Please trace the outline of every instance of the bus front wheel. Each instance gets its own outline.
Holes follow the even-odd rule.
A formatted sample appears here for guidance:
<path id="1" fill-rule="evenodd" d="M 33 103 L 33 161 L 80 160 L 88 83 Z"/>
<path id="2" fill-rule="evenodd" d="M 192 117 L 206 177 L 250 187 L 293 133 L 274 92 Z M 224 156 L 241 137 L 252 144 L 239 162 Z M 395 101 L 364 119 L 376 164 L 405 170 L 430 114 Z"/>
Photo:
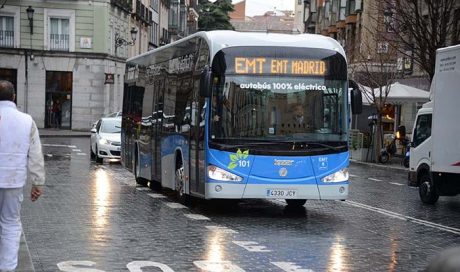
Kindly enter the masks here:
<path id="1" fill-rule="evenodd" d="M 303 206 L 306 202 L 308 200 L 304 199 L 285 199 L 286 202 L 288 206 L 295 207 L 299 207 Z"/>

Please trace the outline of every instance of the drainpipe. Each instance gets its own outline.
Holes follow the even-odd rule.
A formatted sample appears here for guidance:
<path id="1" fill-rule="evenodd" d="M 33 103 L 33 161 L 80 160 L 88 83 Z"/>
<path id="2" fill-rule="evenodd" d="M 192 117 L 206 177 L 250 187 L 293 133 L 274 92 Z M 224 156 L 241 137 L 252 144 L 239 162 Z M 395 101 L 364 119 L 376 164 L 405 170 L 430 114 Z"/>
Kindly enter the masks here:
<path id="1" fill-rule="evenodd" d="M 24 54 L 25 58 L 25 84 L 24 101 L 24 112 L 27 113 L 28 113 L 28 93 L 29 87 L 28 70 L 28 58 L 29 58 L 27 50 L 26 49 Z"/>

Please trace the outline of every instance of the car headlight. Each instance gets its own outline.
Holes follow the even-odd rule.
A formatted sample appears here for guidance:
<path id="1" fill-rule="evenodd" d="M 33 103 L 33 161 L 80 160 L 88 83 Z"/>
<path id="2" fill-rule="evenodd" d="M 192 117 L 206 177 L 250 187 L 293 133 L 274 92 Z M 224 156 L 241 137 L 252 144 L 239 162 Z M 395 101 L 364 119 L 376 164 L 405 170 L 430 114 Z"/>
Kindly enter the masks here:
<path id="1" fill-rule="evenodd" d="M 101 138 L 100 140 L 99 138 L 99 143 L 104 145 L 109 144 L 109 141 L 103 138 Z"/>
<path id="2" fill-rule="evenodd" d="M 343 182 L 348 181 L 349 177 L 348 168 L 346 167 L 334 173 L 329 175 L 322 178 L 321 181 L 326 183 L 331 182 Z"/>
<path id="3" fill-rule="evenodd" d="M 232 181 L 239 182 L 243 180 L 243 178 L 229 172 L 213 165 L 210 165 L 207 167 L 208 171 L 208 177 L 215 180 L 224 181 Z"/>

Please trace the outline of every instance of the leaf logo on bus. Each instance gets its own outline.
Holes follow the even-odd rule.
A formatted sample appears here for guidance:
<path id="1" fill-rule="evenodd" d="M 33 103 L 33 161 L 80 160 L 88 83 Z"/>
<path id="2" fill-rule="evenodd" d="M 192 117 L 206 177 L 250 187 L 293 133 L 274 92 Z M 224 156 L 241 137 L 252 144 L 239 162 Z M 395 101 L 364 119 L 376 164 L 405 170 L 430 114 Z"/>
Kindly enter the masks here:
<path id="1" fill-rule="evenodd" d="M 229 169 L 233 169 L 237 167 L 237 166 L 242 167 L 249 167 L 250 165 L 249 159 L 248 161 L 247 159 L 249 154 L 249 150 L 244 151 L 242 152 L 239 148 L 235 154 L 230 154 L 230 160 L 231 160 L 228 166 Z"/>

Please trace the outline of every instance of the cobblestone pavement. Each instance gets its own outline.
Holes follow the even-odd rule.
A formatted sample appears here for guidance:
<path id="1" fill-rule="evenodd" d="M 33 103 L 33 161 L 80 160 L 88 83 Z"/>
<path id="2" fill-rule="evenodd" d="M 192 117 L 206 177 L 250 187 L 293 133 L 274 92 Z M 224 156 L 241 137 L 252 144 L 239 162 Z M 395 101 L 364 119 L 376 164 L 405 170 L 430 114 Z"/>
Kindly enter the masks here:
<path id="1" fill-rule="evenodd" d="M 136 186 L 133 175 L 117 163 L 98 165 L 89 160 L 89 138 L 45 138 L 43 142 L 46 155 L 47 183 L 44 197 L 34 204 L 26 198 L 23 207 L 23 222 L 25 236 L 36 271 L 108 271 L 294 271 L 419 271 L 425 268 L 434 255 L 446 248 L 460 245 L 460 197 L 441 197 L 436 206 L 422 205 L 418 198 L 418 191 L 406 186 L 407 172 L 358 164 L 351 164 L 351 185 L 349 201 L 308 201 L 303 209 L 289 210 L 283 201 L 252 200 L 236 203 L 213 201 L 195 201 L 187 207 L 178 204 L 169 192 L 160 192 Z"/>

